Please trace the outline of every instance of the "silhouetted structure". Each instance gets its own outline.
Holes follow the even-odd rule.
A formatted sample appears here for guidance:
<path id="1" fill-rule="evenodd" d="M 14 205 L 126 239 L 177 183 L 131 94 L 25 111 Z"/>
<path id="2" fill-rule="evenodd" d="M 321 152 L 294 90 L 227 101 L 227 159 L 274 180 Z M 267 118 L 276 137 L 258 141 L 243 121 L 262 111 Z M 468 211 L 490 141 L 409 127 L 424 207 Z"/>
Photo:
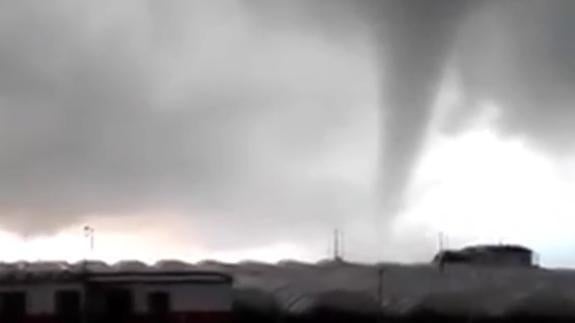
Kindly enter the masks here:
<path id="1" fill-rule="evenodd" d="M 232 321 L 232 277 L 220 272 L 189 269 L 179 271 L 165 269 L 159 265 L 149 266 L 136 262 L 121 262 L 116 265 L 110 266 L 94 263 L 69 264 L 58 262 L 0 264 L 0 322 L 7 323 L 49 322 L 76 323 L 84 322 L 93 323 L 178 322 L 223 323 Z"/>
<path id="2" fill-rule="evenodd" d="M 460 263 L 482 265 L 511 266 L 522 266 L 526 267 L 533 266 L 533 251 L 522 246 L 512 245 L 482 245 L 467 247 L 460 250 L 449 250 L 441 251 L 434 257 L 433 262 L 442 265 L 450 263 Z"/>

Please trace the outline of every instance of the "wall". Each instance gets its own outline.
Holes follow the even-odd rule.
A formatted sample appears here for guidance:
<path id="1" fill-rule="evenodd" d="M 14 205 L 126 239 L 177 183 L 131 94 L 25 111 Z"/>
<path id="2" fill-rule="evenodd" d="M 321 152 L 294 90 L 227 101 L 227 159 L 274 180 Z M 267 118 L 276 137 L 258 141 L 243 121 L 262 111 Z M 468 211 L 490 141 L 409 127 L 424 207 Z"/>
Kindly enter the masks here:
<path id="1" fill-rule="evenodd" d="M 527 266 L 531 264 L 531 254 L 524 252 L 501 252 L 483 251 L 476 254 L 471 254 L 471 262 L 486 264 L 501 265 L 510 265 Z"/>
<path id="2" fill-rule="evenodd" d="M 171 296 L 172 310 L 176 312 L 198 311 L 215 312 L 224 312 L 231 311 L 232 307 L 232 289 L 230 284 L 172 284 L 168 285 L 160 284 L 143 284 L 139 283 L 131 286 L 133 291 L 135 307 L 136 312 L 141 313 L 147 312 L 147 295 L 152 292 L 161 291 L 169 292 Z"/>
<path id="3" fill-rule="evenodd" d="M 60 290 L 75 290 L 80 292 L 84 291 L 79 283 L 67 283 L 45 282 L 47 283 L 27 284 L 18 284 L 7 286 L 0 286 L 0 292 L 23 291 L 27 293 L 27 313 L 31 315 L 45 315 L 54 313 L 55 307 L 55 293 Z"/>
<path id="4" fill-rule="evenodd" d="M 533 263 L 533 256 L 532 252 L 526 251 L 479 249 L 462 249 L 464 250 L 449 251 L 438 254 L 433 258 L 433 263 L 440 263 L 442 260 L 445 263 L 465 263 L 472 264 L 514 266 L 531 266 Z"/>
<path id="5" fill-rule="evenodd" d="M 132 291 L 134 300 L 135 311 L 140 314 L 147 314 L 147 295 L 152 292 L 159 291 L 165 291 L 171 294 L 172 310 L 176 312 L 187 312 L 191 311 L 206 312 L 228 312 L 232 310 L 232 289 L 230 284 L 140 284 L 129 285 Z M 30 315 L 42 315 L 53 314 L 55 309 L 55 293 L 60 290 L 77 290 L 83 294 L 83 286 L 78 283 L 55 283 L 20 284 L 5 286 L 0 286 L 0 292 L 23 291 L 27 293 L 27 313 Z"/>

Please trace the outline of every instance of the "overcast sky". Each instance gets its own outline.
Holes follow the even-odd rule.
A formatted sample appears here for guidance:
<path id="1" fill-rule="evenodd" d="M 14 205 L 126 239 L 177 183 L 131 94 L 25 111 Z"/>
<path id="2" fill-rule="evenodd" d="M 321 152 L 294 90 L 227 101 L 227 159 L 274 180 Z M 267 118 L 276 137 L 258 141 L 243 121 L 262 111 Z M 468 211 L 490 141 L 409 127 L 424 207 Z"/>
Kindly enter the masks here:
<path id="1" fill-rule="evenodd" d="M 96 256 L 106 259 L 137 258 L 146 260 L 165 258 L 238 260 L 248 258 L 272 261 L 284 258 L 317 259 L 329 256 L 331 232 L 336 227 L 343 231 L 345 256 L 358 260 L 427 261 L 436 249 L 438 231 L 446 234 L 452 247 L 474 242 L 521 242 L 538 250 L 548 265 L 575 265 L 575 241 L 568 232 L 575 210 L 572 143 L 575 127 L 574 93 L 575 72 L 574 5 L 570 0 L 536 1 L 436 1 L 432 4 L 415 1 L 247 1 L 238 0 L 178 1 L 107 0 L 88 3 L 70 0 L 44 1 L 0 1 L 0 225 L 3 229 L 0 239 L 19 247 L 0 252 L 3 258 L 81 258 L 87 253 L 81 231 L 85 223 L 97 228 Z"/>

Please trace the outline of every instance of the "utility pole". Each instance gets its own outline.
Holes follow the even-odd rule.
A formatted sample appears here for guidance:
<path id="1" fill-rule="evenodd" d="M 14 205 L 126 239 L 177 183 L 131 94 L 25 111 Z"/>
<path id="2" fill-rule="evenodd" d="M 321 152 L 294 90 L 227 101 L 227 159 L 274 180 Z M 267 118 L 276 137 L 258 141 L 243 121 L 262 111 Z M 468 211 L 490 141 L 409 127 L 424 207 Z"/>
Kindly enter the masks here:
<path id="1" fill-rule="evenodd" d="M 383 278 L 384 270 L 382 266 L 383 265 L 376 265 L 378 266 L 377 271 L 377 287 L 378 317 L 378 322 L 383 322 L 383 311 L 382 307 L 383 301 Z"/>
<path id="2" fill-rule="evenodd" d="M 444 249 L 444 239 L 443 232 L 439 232 L 438 235 L 438 244 L 439 252 L 442 252 Z"/>
<path id="3" fill-rule="evenodd" d="M 439 250 L 437 254 L 438 260 L 437 258 L 440 273 L 443 273 L 443 271 L 445 263 L 445 255 L 444 253 L 445 249 L 444 240 L 444 236 L 443 232 L 440 231 L 438 234 L 438 246 Z"/>
<path id="4" fill-rule="evenodd" d="M 87 281 L 88 269 L 88 260 L 86 256 L 83 265 L 83 273 L 82 278 L 84 287 L 84 291 L 82 301 L 82 311 L 81 316 L 82 323 L 86 323 L 89 319 L 88 306 L 89 302 L 88 301 Z M 89 239 L 89 253 L 93 253 L 94 248 L 95 230 L 94 228 L 86 224 L 83 229 L 84 233 L 84 237 Z"/>
<path id="5" fill-rule="evenodd" d="M 339 240 L 340 246 L 340 258 L 343 260 L 345 256 L 345 251 L 346 251 L 345 247 L 344 232 L 340 232 L 340 236 Z"/>

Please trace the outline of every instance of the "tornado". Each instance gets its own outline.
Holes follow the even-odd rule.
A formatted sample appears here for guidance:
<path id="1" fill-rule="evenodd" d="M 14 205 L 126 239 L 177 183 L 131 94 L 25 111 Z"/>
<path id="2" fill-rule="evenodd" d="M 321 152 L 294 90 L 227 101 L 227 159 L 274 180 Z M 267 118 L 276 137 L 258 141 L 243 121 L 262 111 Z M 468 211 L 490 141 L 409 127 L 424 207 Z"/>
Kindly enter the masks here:
<path id="1" fill-rule="evenodd" d="M 376 190 L 374 199 L 377 204 L 376 220 L 386 223 L 400 213 L 413 169 L 421 151 L 430 121 L 433 115 L 432 108 L 443 72 L 461 25 L 472 8 L 482 4 L 483 0 L 341 0 L 337 1 L 295 0 L 281 6 L 276 1 L 249 1 L 250 8 L 265 9 L 265 16 L 270 16 L 270 11 L 277 17 L 284 17 L 284 22 L 290 29 L 296 26 L 314 31 L 321 30 L 328 41 L 342 43 L 351 35 L 368 32 L 376 52 L 374 64 L 381 76 L 380 91 L 381 104 L 380 139 L 378 173 L 375 183 Z M 368 28 L 357 28 L 359 24 Z"/>
<path id="2" fill-rule="evenodd" d="M 432 1 L 410 0 L 391 0 L 383 8 L 380 27 L 382 66 L 383 79 L 381 125 L 381 166 L 378 180 L 380 211 L 384 213 L 382 219 L 391 219 L 403 210 L 412 171 L 418 159 L 433 113 L 433 105 L 448 57 L 462 19 L 469 10 L 470 0 L 436 0 Z"/>

